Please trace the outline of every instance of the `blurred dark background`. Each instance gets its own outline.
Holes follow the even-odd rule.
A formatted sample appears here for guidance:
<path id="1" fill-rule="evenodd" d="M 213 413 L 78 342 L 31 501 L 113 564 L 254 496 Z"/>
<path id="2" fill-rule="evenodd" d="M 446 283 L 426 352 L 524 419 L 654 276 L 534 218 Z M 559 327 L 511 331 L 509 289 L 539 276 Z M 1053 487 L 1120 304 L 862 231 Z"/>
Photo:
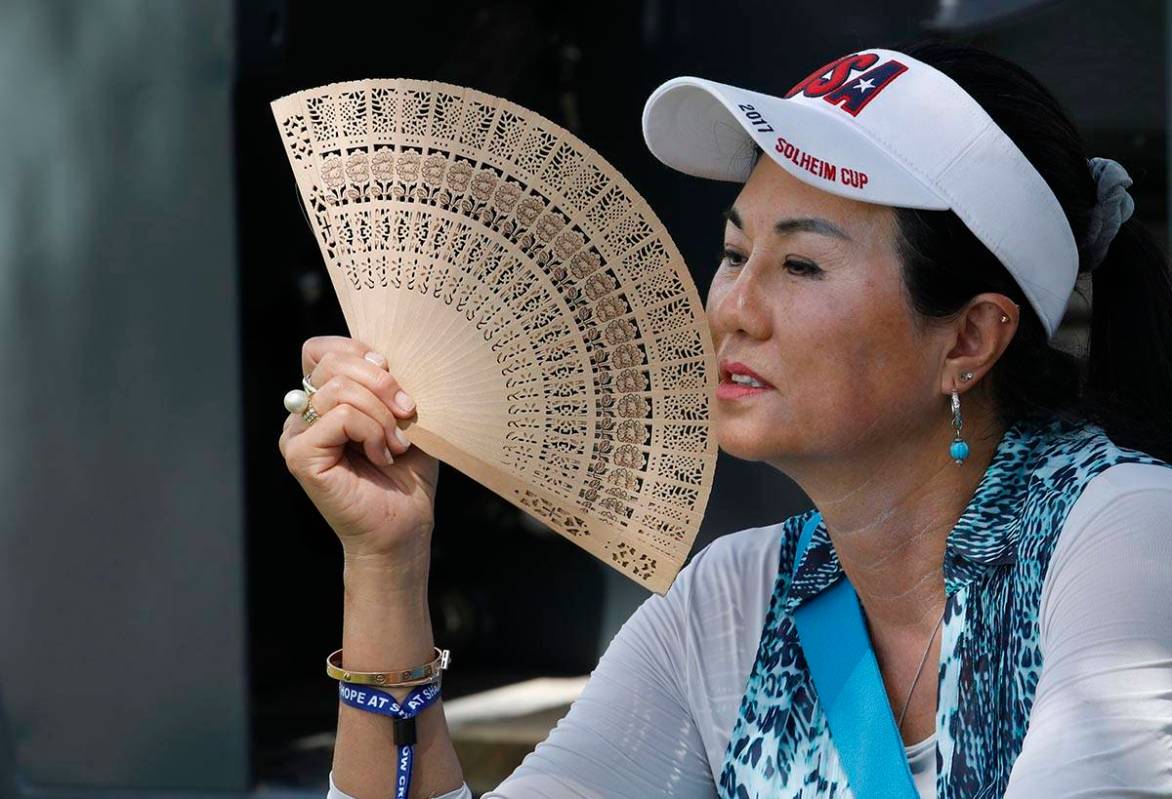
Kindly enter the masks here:
<path id="1" fill-rule="evenodd" d="M 789 2 L 632 0 L 575 5 L 529 2 L 315 3 L 280 0 L 0 0 L 0 363 L 9 408 L 0 473 L 0 795 L 86 796 L 124 792 L 324 796 L 337 701 L 321 663 L 341 636 L 341 556 L 337 541 L 286 471 L 276 445 L 285 413 L 279 398 L 300 380 L 299 344 L 311 335 L 346 332 L 273 123 L 269 101 L 298 89 L 365 77 L 417 77 L 467 85 L 526 105 L 578 134 L 628 177 L 666 223 L 705 294 L 721 239 L 720 215 L 738 189 L 671 173 L 646 152 L 639 127 L 643 102 L 662 80 L 686 73 L 780 94 L 813 68 L 855 48 L 897 45 L 931 34 L 985 46 L 1033 70 L 1066 106 L 1096 154 L 1121 160 L 1135 179 L 1136 214 L 1167 240 L 1167 9 L 1164 0 Z M 585 674 L 646 592 L 445 465 L 440 480 L 431 595 L 437 641 L 454 652 L 444 696 L 452 698 L 538 676 Z M 711 502 L 695 549 L 721 534 L 777 521 L 805 507 L 805 498 L 783 475 L 721 455 Z M 1076 336 L 1084 317 L 1072 306 L 1066 334 Z"/>

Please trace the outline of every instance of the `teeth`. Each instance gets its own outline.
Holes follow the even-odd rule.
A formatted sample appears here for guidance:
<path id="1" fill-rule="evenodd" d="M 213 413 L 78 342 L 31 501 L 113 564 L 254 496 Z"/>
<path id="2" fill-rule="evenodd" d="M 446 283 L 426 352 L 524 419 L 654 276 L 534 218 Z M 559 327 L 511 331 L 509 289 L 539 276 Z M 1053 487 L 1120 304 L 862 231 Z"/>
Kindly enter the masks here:
<path id="1" fill-rule="evenodd" d="M 763 387 L 763 384 L 747 375 L 739 374 L 731 374 L 731 380 L 736 383 L 757 387 Z"/>

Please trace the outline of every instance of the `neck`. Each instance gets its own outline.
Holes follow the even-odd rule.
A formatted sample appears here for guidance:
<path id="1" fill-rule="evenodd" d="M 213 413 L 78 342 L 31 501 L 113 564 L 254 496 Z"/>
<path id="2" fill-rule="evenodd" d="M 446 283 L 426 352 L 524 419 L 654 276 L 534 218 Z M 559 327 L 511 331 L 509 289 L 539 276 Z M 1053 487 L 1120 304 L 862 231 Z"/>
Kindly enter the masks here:
<path id="1" fill-rule="evenodd" d="M 909 431 L 871 449 L 853 450 L 848 458 L 784 465 L 783 471 L 790 475 L 814 502 L 821 514 L 842 566 L 864 606 L 869 623 L 889 629 L 913 631 L 934 627 L 944 606 L 943 562 L 947 539 L 989 465 L 1004 430 L 989 414 L 977 415 L 964 426 L 971 453 L 961 466 L 953 462 L 948 453 L 949 438 L 938 429 Z"/>

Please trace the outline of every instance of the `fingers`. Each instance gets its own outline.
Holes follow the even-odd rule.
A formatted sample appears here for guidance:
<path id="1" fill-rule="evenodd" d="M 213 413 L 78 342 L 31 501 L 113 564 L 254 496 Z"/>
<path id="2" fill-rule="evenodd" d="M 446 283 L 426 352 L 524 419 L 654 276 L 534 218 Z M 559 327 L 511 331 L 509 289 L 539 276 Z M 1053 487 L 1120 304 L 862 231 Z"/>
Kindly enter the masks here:
<path id="1" fill-rule="evenodd" d="M 308 339 L 303 343 L 301 358 L 303 375 L 310 375 L 321 360 L 329 352 L 338 352 L 362 357 L 366 352 L 370 351 L 370 347 L 355 339 L 341 336 L 316 336 Z"/>
<path id="2" fill-rule="evenodd" d="M 379 466 L 387 466 L 394 460 L 386 445 L 386 433 L 382 425 L 373 418 L 349 404 L 339 404 L 320 417 L 316 422 L 300 432 L 295 432 L 297 425 L 293 425 L 281 435 L 281 451 L 294 475 L 313 475 L 338 463 L 340 450 L 351 441 L 360 443 L 364 453 L 371 462 Z"/>
<path id="3" fill-rule="evenodd" d="M 393 454 L 401 454 L 409 448 L 409 442 L 406 437 L 399 429 L 396 417 L 383 401 L 362 384 L 343 375 L 335 375 L 316 391 L 312 398 L 313 405 L 319 416 L 323 417 L 327 415 L 336 407 L 343 404 L 351 406 L 377 422 L 384 430 L 385 444 Z M 298 413 L 290 424 L 295 431 L 309 427 Z"/>
<path id="4" fill-rule="evenodd" d="M 280 448 L 292 471 L 326 469 L 337 463 L 342 448 L 351 441 L 360 443 L 366 456 L 372 463 L 382 466 L 393 462 L 393 456 L 407 451 L 410 445 L 397 423 L 397 418 L 409 418 L 415 414 L 414 402 L 387 371 L 386 359 L 359 340 L 340 336 L 321 336 L 308 339 L 302 347 L 302 369 L 317 389 L 311 398 L 319 419 L 309 426 L 299 414 L 293 413 L 286 418 L 280 440 Z"/>
<path id="5" fill-rule="evenodd" d="M 378 398 L 399 418 L 410 418 L 415 412 L 414 402 L 387 370 L 385 358 L 378 354 L 364 349 L 357 355 L 352 347 L 326 350 L 310 373 L 310 383 L 319 388 L 337 376 L 346 377 L 362 385 Z"/>

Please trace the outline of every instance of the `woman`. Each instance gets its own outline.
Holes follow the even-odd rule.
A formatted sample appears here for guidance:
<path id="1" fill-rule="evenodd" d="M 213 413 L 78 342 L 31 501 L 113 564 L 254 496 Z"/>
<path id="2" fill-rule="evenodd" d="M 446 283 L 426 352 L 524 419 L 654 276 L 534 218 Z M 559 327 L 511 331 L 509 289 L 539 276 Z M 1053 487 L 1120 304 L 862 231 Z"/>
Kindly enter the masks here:
<path id="1" fill-rule="evenodd" d="M 1172 424 L 1164 401 L 1172 392 L 1172 295 L 1166 263 L 1134 220 L 1121 166 L 1088 157 L 1052 97 L 1023 70 L 977 50 L 937 45 L 851 54 L 815 72 L 781 99 L 688 78 L 665 83 L 648 102 L 643 128 L 651 150 L 667 164 L 699 176 L 746 181 L 727 216 L 722 258 L 706 306 L 722 371 L 713 414 L 719 445 L 735 457 L 765 461 L 796 480 L 818 510 L 719 539 L 695 555 L 665 597 L 649 597 L 616 636 L 569 715 L 492 796 L 754 797 L 1172 795 L 1172 573 L 1165 563 L 1172 548 Z M 327 337 L 308 340 L 302 354 L 319 420 L 290 415 L 280 442 L 289 467 L 338 535 L 345 549 L 344 652 L 349 670 L 384 670 L 424 664 L 434 652 L 425 594 L 438 464 L 396 438 L 396 420 L 413 412 L 383 360 L 355 340 Z M 390 720 L 343 705 L 340 713 L 330 796 L 391 796 L 394 773 Z M 411 796 L 469 797 L 438 704 L 420 715 Z M 1089 361 L 1058 350 L 1052 340 L 1078 275 L 1094 271 Z M 836 664 L 856 658 L 862 677 L 834 681 Z M 848 597 L 835 614 L 824 615 L 829 596 Z M 344 455 L 348 442 L 360 444 L 366 457 Z"/>

